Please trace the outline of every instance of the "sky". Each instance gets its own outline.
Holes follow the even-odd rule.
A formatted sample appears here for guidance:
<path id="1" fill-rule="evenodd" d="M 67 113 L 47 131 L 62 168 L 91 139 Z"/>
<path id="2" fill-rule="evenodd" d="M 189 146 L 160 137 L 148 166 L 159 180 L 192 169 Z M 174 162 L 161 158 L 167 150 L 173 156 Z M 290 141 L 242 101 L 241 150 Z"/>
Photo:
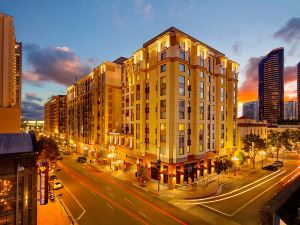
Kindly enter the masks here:
<path id="1" fill-rule="evenodd" d="M 300 0 L 256 0 L 246 1 L 232 0 L 228 1 L 220 0 L 211 1 L 193 0 L 66 0 L 0 0 L 0 12 L 13 16 L 17 41 L 23 41 L 23 60 L 22 113 L 24 117 L 32 119 L 43 119 L 43 105 L 52 95 L 65 94 L 67 86 L 73 84 L 75 80 L 89 73 L 96 66 L 104 61 L 111 61 L 121 56 L 128 57 L 141 47 L 143 43 L 173 25 L 188 34 L 222 52 L 228 57 L 240 64 L 238 100 L 240 107 L 242 102 L 257 100 L 258 71 L 257 65 L 261 58 L 273 49 L 279 47 L 285 47 L 285 100 L 296 100 L 296 65 L 300 60 Z"/>

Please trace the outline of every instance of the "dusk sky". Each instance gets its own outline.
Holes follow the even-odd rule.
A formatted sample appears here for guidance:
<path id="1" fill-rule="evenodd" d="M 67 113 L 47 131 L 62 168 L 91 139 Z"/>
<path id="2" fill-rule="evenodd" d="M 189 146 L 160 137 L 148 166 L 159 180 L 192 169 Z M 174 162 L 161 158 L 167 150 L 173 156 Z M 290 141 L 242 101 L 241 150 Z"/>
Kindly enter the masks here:
<path id="1" fill-rule="evenodd" d="M 296 96 L 296 65 L 300 60 L 300 0 L 241 1 L 233 0 L 229 1 L 163 0 L 159 1 L 139 0 L 102 0 L 79 0 L 65 1 L 53 0 L 49 1 L 31 0 L 0 0 L 0 12 L 13 16 L 17 40 L 23 42 L 23 116 L 31 118 L 43 118 L 43 104 L 52 95 L 65 94 L 67 86 L 75 82 L 75 77 L 79 78 L 88 73 L 95 66 L 106 60 L 113 60 L 121 56 L 128 57 L 145 42 L 169 27 L 174 26 L 222 52 L 227 56 L 240 64 L 239 85 L 239 103 L 257 99 L 257 64 L 262 56 L 277 47 L 285 47 L 285 99 L 294 100 Z"/>

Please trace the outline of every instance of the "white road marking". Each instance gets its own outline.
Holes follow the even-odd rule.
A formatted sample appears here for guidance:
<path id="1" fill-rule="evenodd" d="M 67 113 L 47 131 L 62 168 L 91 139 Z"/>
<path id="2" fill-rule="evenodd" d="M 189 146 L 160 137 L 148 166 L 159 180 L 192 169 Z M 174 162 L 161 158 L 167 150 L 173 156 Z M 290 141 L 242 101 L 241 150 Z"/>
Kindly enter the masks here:
<path id="1" fill-rule="evenodd" d="M 107 194 L 112 197 L 115 197 L 115 195 L 111 193 Z"/>
<path id="2" fill-rule="evenodd" d="M 99 182 L 96 178 L 92 178 L 95 182 Z"/>
<path id="3" fill-rule="evenodd" d="M 111 191 L 112 191 L 112 188 L 108 186 L 105 187 L 105 188 Z"/>
<path id="4" fill-rule="evenodd" d="M 107 206 L 113 210 L 114 209 L 110 204 L 106 203 Z"/>
<path id="5" fill-rule="evenodd" d="M 135 204 L 127 198 L 125 197 L 123 197 L 124 200 L 132 204 Z"/>
<path id="6" fill-rule="evenodd" d="M 139 214 L 140 214 L 147 219 L 152 222 L 153 222 L 149 217 L 142 212 L 140 210 Z"/>
<path id="7" fill-rule="evenodd" d="M 61 182 L 66 190 L 67 190 L 72 197 L 77 203 L 79 205 L 83 211 L 82 214 L 74 221 L 78 221 L 86 212 L 86 211 L 82 205 L 80 203 L 71 192 L 67 187 L 64 183 L 63 185 L 63 182 Z"/>

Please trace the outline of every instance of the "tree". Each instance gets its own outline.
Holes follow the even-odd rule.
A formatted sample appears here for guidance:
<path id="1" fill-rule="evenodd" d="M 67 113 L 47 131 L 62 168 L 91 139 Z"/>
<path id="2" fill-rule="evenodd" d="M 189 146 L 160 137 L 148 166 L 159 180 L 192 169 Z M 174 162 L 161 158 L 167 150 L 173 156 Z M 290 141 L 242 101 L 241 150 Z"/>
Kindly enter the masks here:
<path id="1" fill-rule="evenodd" d="M 263 139 L 258 135 L 250 133 L 245 136 L 242 141 L 243 141 L 243 149 L 248 155 L 252 161 L 253 165 L 253 168 L 255 168 L 255 162 L 256 156 L 259 152 L 261 150 L 265 150 L 266 148 L 266 144 L 264 139 Z"/>
<path id="2" fill-rule="evenodd" d="M 299 149 L 300 135 L 300 131 L 298 130 L 293 130 L 291 133 L 291 140 L 294 146 L 297 150 L 298 152 L 298 156 L 299 154 Z"/>
<path id="3" fill-rule="evenodd" d="M 57 143 L 52 139 L 47 137 L 41 137 L 39 141 L 37 142 L 38 146 L 38 161 L 52 161 L 56 159 L 60 155 Z"/>
<path id="4" fill-rule="evenodd" d="M 276 160 L 280 159 L 279 158 L 279 152 L 281 148 L 283 148 L 290 151 L 292 146 L 290 143 L 290 139 L 292 139 L 291 131 L 287 129 L 281 132 L 279 132 L 271 131 L 268 136 L 268 146 L 275 147 L 276 149 Z M 284 155 L 284 152 L 283 153 Z"/>

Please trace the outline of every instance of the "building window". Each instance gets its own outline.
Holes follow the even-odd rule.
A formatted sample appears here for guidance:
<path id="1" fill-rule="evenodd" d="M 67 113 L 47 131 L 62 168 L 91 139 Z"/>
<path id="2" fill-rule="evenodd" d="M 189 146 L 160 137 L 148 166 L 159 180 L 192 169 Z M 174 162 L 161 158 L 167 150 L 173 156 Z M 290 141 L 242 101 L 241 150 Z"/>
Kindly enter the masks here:
<path id="1" fill-rule="evenodd" d="M 162 51 L 161 54 L 161 60 L 165 60 L 166 58 L 166 51 Z"/>
<path id="2" fill-rule="evenodd" d="M 221 102 L 224 102 L 224 88 L 222 86 L 221 91 Z"/>
<path id="3" fill-rule="evenodd" d="M 140 125 L 138 122 L 136 125 L 136 138 L 139 139 L 140 139 Z"/>
<path id="4" fill-rule="evenodd" d="M 211 88 L 208 84 L 207 89 L 207 101 L 209 101 L 210 103 L 211 97 Z"/>
<path id="5" fill-rule="evenodd" d="M 199 91 L 200 99 L 203 99 L 204 97 L 204 82 L 202 81 L 200 81 L 199 87 L 200 85 Z"/>
<path id="6" fill-rule="evenodd" d="M 140 104 L 136 104 L 136 120 L 140 120 Z"/>
<path id="7" fill-rule="evenodd" d="M 224 83 L 224 78 L 221 78 L 221 85 L 225 84 Z"/>
<path id="8" fill-rule="evenodd" d="M 211 118 L 211 106 L 209 105 L 207 105 L 207 120 L 210 120 Z"/>
<path id="9" fill-rule="evenodd" d="M 160 119 L 166 119 L 166 100 L 161 100 L 160 103 Z"/>
<path id="10" fill-rule="evenodd" d="M 179 76 L 179 94 L 180 96 L 184 96 L 185 94 L 185 77 L 183 76 Z"/>
<path id="11" fill-rule="evenodd" d="M 181 72 L 185 72 L 185 65 L 183 64 L 179 64 L 179 69 Z"/>
<path id="12" fill-rule="evenodd" d="M 233 146 L 236 146 L 236 124 L 233 124 Z"/>
<path id="13" fill-rule="evenodd" d="M 204 78 L 204 72 L 202 71 L 200 71 L 200 75 L 199 73 L 200 78 Z"/>
<path id="14" fill-rule="evenodd" d="M 202 67 L 204 67 L 204 51 L 200 50 L 200 58 L 199 65 Z"/>
<path id="15" fill-rule="evenodd" d="M 185 128 L 183 123 L 181 123 L 178 125 L 179 135 L 179 153 L 180 155 L 184 154 L 185 138 Z"/>
<path id="16" fill-rule="evenodd" d="M 221 124 L 221 148 L 224 148 L 224 140 L 225 134 L 224 131 L 225 133 L 225 128 L 224 124 Z"/>
<path id="17" fill-rule="evenodd" d="M 161 65 L 160 70 L 161 73 L 166 71 L 167 70 L 167 66 L 168 65 L 165 64 Z"/>
<path id="18" fill-rule="evenodd" d="M 179 100 L 179 119 L 184 119 L 185 117 L 185 101 L 183 100 Z"/>
<path id="19" fill-rule="evenodd" d="M 166 77 L 164 76 L 162 77 L 160 77 L 160 96 L 162 96 L 166 95 Z"/>
<path id="20" fill-rule="evenodd" d="M 204 149 L 204 124 L 200 124 L 199 127 L 199 151 L 203 151 Z"/>
<path id="21" fill-rule="evenodd" d="M 161 143 L 165 143 L 166 141 L 166 123 L 161 123 L 160 126 L 160 141 Z"/>
<path id="22" fill-rule="evenodd" d="M 146 103 L 145 113 L 146 119 L 147 121 L 149 118 L 150 108 L 149 107 L 149 103 Z"/>
<path id="23" fill-rule="evenodd" d="M 225 106 L 221 106 L 221 119 L 223 122 L 225 118 L 224 107 Z"/>
<path id="24" fill-rule="evenodd" d="M 149 83 L 146 83 L 145 91 L 146 99 L 149 99 L 149 95 L 150 89 Z"/>
<path id="25" fill-rule="evenodd" d="M 199 104 L 199 119 L 202 120 L 204 119 L 204 104 L 205 103 L 201 102 Z"/>
<path id="26" fill-rule="evenodd" d="M 184 50 L 180 50 L 180 58 L 184 60 L 185 60 L 185 51 Z"/>
<path id="27" fill-rule="evenodd" d="M 210 128 L 210 124 L 207 124 L 207 149 L 210 149 L 211 140 L 210 137 L 210 132 L 211 132 Z"/>
<path id="28" fill-rule="evenodd" d="M 140 85 L 136 85 L 136 100 L 140 100 Z"/>

